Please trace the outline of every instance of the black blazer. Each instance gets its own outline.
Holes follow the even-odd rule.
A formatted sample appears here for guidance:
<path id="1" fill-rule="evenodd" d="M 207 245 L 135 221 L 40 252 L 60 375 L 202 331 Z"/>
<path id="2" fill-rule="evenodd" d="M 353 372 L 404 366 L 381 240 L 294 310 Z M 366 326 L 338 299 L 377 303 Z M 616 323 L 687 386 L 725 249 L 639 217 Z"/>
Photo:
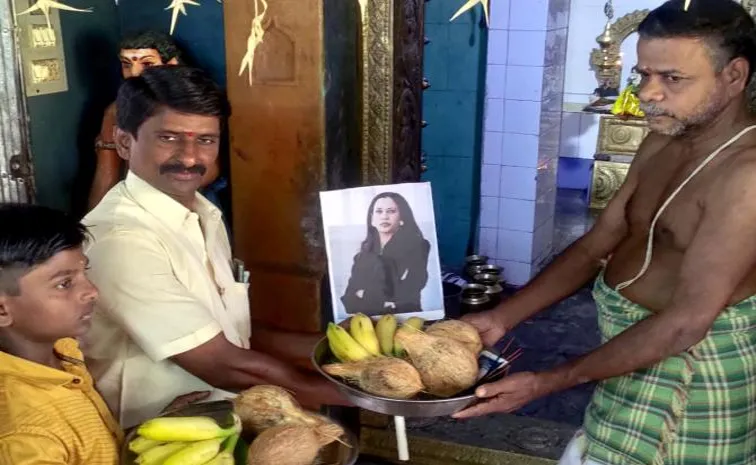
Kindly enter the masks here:
<path id="1" fill-rule="evenodd" d="M 421 236 L 400 229 L 385 246 L 382 252 L 362 251 L 355 256 L 351 274 L 347 288 L 341 299 L 348 314 L 362 313 L 369 315 L 378 315 L 386 313 L 407 313 L 421 311 L 421 291 L 426 286 L 428 279 L 427 267 L 430 249 L 430 243 Z M 395 303 L 396 309 L 384 308 L 385 301 Z M 361 290 L 365 291 L 361 299 L 356 293 Z"/>

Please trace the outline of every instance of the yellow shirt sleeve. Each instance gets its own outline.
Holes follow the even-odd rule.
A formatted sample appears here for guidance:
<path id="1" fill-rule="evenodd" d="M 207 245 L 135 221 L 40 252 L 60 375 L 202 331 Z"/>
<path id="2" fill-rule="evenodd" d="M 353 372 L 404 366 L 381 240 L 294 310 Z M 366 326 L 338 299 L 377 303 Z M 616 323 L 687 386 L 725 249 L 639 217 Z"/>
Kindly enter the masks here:
<path id="1" fill-rule="evenodd" d="M 89 276 L 100 292 L 98 310 L 103 311 L 126 331 L 138 346 L 154 361 L 160 361 L 188 351 L 205 343 L 220 333 L 222 329 L 208 308 L 195 298 L 177 278 L 168 252 L 157 239 L 138 232 L 121 231 L 111 233 L 95 241 L 87 251 L 91 268 Z M 97 334 L 91 333 L 89 337 L 96 338 Z"/>
<path id="2" fill-rule="evenodd" d="M 30 430 L 23 432 L 16 432 L 0 438 L 0 465 L 69 465 L 68 451 L 63 443 L 43 431 Z"/>

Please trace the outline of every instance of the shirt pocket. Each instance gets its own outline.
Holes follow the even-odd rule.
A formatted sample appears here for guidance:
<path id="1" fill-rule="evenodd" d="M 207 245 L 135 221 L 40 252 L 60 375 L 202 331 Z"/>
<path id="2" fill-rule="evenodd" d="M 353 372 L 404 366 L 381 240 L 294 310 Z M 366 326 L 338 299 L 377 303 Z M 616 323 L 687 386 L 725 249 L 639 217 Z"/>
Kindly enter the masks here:
<path id="1" fill-rule="evenodd" d="M 249 348 L 249 341 L 251 334 L 251 322 L 249 300 L 249 283 L 240 283 L 236 282 L 226 288 L 223 298 L 228 319 L 228 324 L 221 324 L 228 339 L 238 346 L 244 348 Z"/>

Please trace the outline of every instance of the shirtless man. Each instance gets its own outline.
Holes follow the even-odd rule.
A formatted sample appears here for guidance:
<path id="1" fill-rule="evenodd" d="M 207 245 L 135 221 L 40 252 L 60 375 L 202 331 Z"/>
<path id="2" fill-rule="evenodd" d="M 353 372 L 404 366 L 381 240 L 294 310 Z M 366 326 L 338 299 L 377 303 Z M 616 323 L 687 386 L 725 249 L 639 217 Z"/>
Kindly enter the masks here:
<path id="1" fill-rule="evenodd" d="M 756 283 L 756 131 L 745 91 L 756 63 L 754 20 L 733 0 L 692 0 L 686 12 L 683 0 L 670 0 L 651 12 L 639 28 L 637 71 L 642 75 L 639 95 L 651 132 L 638 151 L 625 182 L 592 229 L 519 292 L 494 310 L 465 317 L 477 327 L 486 345 L 494 345 L 511 328 L 595 280 L 594 294 L 604 344 L 590 353 L 547 371 L 518 373 L 477 389 L 480 402 L 455 416 L 462 419 L 494 412 L 511 412 L 536 399 L 583 383 L 598 382 L 581 429 L 568 447 L 560 464 L 756 464 Z"/>
<path id="2" fill-rule="evenodd" d="M 126 79 L 140 75 L 144 70 L 155 66 L 170 65 L 178 65 L 181 61 L 180 50 L 176 44 L 170 36 L 156 31 L 146 31 L 124 38 L 119 45 L 119 57 L 121 65 L 122 77 Z M 122 179 L 126 171 L 126 162 L 118 156 L 114 140 L 114 130 L 116 126 L 116 107 L 114 102 L 106 108 L 103 118 L 100 134 L 96 137 L 95 146 L 97 160 L 95 173 L 89 196 L 89 210 L 95 207 L 102 199 L 106 193 Z M 208 187 L 218 176 L 220 170 L 216 163 L 208 168 L 203 180 L 202 188 Z"/>

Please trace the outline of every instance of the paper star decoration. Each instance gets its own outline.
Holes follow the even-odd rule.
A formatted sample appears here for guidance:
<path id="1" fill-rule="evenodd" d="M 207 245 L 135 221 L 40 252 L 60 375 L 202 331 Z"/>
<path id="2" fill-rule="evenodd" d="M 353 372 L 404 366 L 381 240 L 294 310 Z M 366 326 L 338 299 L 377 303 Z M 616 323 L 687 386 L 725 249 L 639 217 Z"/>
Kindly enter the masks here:
<path id="1" fill-rule="evenodd" d="M 75 8 L 53 0 L 39 0 L 29 8 L 17 14 L 19 16 L 31 13 L 38 10 L 42 12 L 46 19 L 48 28 L 51 28 L 51 24 L 49 15 L 50 9 L 55 8 L 62 10 L 78 12 L 92 12 L 92 8 L 82 9 Z"/>
<path id="2" fill-rule="evenodd" d="M 684 9 L 684 11 L 687 11 L 689 7 L 691 0 L 685 0 Z"/>
<path id="3" fill-rule="evenodd" d="M 250 34 L 247 40 L 247 47 L 246 52 L 242 60 L 238 76 L 243 74 L 244 70 L 247 69 L 248 75 L 249 85 L 252 86 L 252 74 L 254 63 L 254 57 L 256 49 L 263 41 L 263 37 L 265 32 L 262 25 L 268 6 L 266 0 L 253 0 L 255 8 L 255 15 L 253 19 Z"/>
<path id="4" fill-rule="evenodd" d="M 172 9 L 172 17 L 170 30 L 170 34 L 173 34 L 179 13 L 187 16 L 186 9 L 186 5 L 200 6 L 198 5 L 200 4 L 192 0 L 173 0 L 170 4 L 165 10 Z"/>
<path id="5" fill-rule="evenodd" d="M 451 17 L 450 21 L 452 21 L 465 12 L 470 10 L 478 4 L 482 5 L 486 21 L 486 25 L 489 26 L 489 0 L 469 0 Z"/>

